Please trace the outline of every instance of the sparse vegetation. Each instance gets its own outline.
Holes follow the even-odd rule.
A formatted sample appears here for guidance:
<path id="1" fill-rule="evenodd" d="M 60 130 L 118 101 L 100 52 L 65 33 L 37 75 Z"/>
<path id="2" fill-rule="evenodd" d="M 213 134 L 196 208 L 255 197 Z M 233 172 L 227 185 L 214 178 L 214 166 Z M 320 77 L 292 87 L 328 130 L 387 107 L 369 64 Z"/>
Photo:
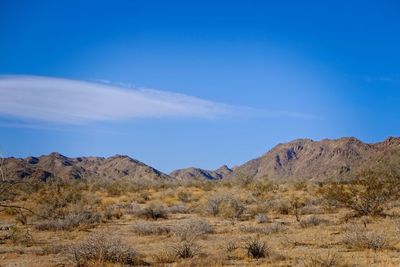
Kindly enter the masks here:
<path id="1" fill-rule="evenodd" d="M 246 241 L 245 248 L 249 257 L 256 259 L 268 257 L 270 254 L 270 248 L 266 245 L 267 244 L 258 237 L 260 236 L 257 236 L 257 237 L 249 239 L 250 240 Z"/>
<path id="2" fill-rule="evenodd" d="M 15 190 L 12 197 L 1 203 L 25 207 L 33 211 L 5 208 L 0 212 L 0 244 L 11 251 L 25 251 L 23 257 L 36 258 L 30 250 L 42 255 L 42 260 L 49 262 L 57 254 L 57 263 L 86 266 L 175 264 L 179 266 L 228 265 L 251 265 L 253 261 L 262 266 L 350 266 L 354 256 L 362 258 L 366 249 L 374 251 L 378 266 L 386 266 L 388 262 L 384 252 L 391 253 L 400 249 L 397 239 L 400 235 L 398 203 L 393 192 L 380 182 L 367 183 L 356 180 L 346 183 L 331 183 L 315 184 L 310 182 L 294 183 L 274 183 L 260 180 L 236 182 L 217 181 L 174 183 L 160 185 L 156 183 L 134 183 L 124 188 L 121 194 L 110 193 L 109 183 L 102 187 L 102 181 L 60 181 L 54 179 L 29 190 Z M 392 262 L 400 263 L 400 258 L 390 253 Z M 54 238 L 57 242 L 54 246 L 44 240 Z M 359 266 L 370 266 L 369 261 Z M 364 191 L 372 188 L 373 192 Z"/>
<path id="3" fill-rule="evenodd" d="M 118 239 L 109 236 L 101 235 L 91 235 L 83 241 L 77 244 L 67 248 L 67 252 L 72 256 L 72 258 L 78 266 L 84 266 L 91 264 L 94 266 L 100 266 L 106 263 L 117 263 L 127 265 L 143 265 L 143 263 L 139 261 L 138 254 L 134 249 L 130 247 L 125 245 Z"/>
<path id="4" fill-rule="evenodd" d="M 356 248 L 361 248 L 361 249 L 365 248 L 369 249 L 378 250 L 385 249 L 390 247 L 390 242 L 387 236 L 383 232 L 379 232 L 368 230 L 367 228 L 356 225 L 352 225 L 347 228 L 343 238 L 343 242 L 347 245 Z"/>

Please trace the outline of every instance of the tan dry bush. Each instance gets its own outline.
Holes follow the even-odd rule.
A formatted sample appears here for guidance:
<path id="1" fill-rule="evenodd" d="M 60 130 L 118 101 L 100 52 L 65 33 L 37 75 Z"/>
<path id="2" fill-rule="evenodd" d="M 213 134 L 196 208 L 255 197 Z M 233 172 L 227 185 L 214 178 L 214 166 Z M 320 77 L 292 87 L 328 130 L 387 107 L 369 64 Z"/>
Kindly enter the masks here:
<path id="1" fill-rule="evenodd" d="M 68 208 L 75 204 L 81 206 L 85 205 L 87 201 L 84 197 L 83 190 L 73 184 L 67 183 L 63 184 L 56 182 L 58 183 L 51 183 L 41 189 L 38 193 L 38 197 L 37 201 L 40 206 L 39 207 L 40 215 L 44 217 L 53 218 L 61 218 L 66 216 L 70 212 Z"/>
<path id="2" fill-rule="evenodd" d="M 243 213 L 244 213 L 245 209 L 245 205 L 239 199 L 234 197 L 231 194 L 223 193 L 212 195 L 207 201 L 205 210 L 210 214 L 215 216 L 219 215 L 225 218 L 233 219 L 240 218 Z"/>
<path id="3" fill-rule="evenodd" d="M 277 190 L 279 186 L 275 183 L 267 179 L 258 179 L 254 181 L 248 184 L 247 183 L 246 189 L 247 189 L 251 192 L 257 197 L 261 198 L 264 197 L 270 193 L 271 193 Z"/>
<path id="4" fill-rule="evenodd" d="M 118 219 L 122 218 L 123 214 L 124 214 L 122 208 L 121 210 L 120 205 L 113 205 L 109 206 L 105 209 L 104 214 L 105 219 L 110 220 L 115 219 L 113 218 Z"/>
<path id="5" fill-rule="evenodd" d="M 289 214 L 291 209 L 291 205 L 290 202 L 284 199 L 270 199 L 272 200 L 267 200 L 264 205 L 267 207 L 268 211 L 269 211 L 272 213 L 283 215 L 285 215 Z"/>
<path id="6" fill-rule="evenodd" d="M 93 227 L 101 222 L 103 218 L 101 214 L 88 211 L 83 211 L 85 212 L 75 213 L 69 214 L 62 218 L 51 219 L 40 223 L 36 225 L 36 229 L 43 231 L 58 231 L 60 230 L 64 231 L 68 231 L 72 230 L 81 226 L 89 227 Z"/>
<path id="7" fill-rule="evenodd" d="M 175 237 L 182 241 L 189 241 L 193 240 L 202 235 L 206 234 L 210 234 L 214 232 L 214 230 L 212 226 L 209 222 L 203 219 L 192 219 L 180 223 L 176 225 L 171 228 L 171 231 Z"/>
<path id="8" fill-rule="evenodd" d="M 347 228 L 344 234 L 342 242 L 347 245 L 355 248 L 368 249 L 378 250 L 387 249 L 391 247 L 391 242 L 387 236 L 382 232 L 378 232 L 366 229 L 368 228 L 358 226 L 353 224 L 348 227 Z"/>
<path id="9" fill-rule="evenodd" d="M 316 226 L 322 224 L 327 224 L 328 222 L 328 220 L 324 219 L 314 215 L 313 215 L 306 217 L 302 219 L 301 218 L 300 225 L 301 227 L 305 228 L 313 226 Z"/>
<path id="10" fill-rule="evenodd" d="M 185 203 L 188 203 L 192 201 L 193 197 L 192 193 L 184 190 L 180 190 L 177 194 L 177 198 L 181 201 Z"/>
<path id="11" fill-rule="evenodd" d="M 164 264 L 168 264 L 173 263 L 175 262 L 177 257 L 175 252 L 171 249 L 162 249 L 162 250 L 152 256 L 153 259 L 155 263 Z"/>
<path id="12" fill-rule="evenodd" d="M 259 224 L 267 223 L 269 220 L 268 215 L 264 213 L 260 213 L 255 216 L 255 221 Z"/>
<path id="13" fill-rule="evenodd" d="M 138 254 L 134 249 L 124 244 L 119 239 L 101 234 L 92 234 L 83 241 L 75 245 L 66 248 L 66 252 L 78 266 L 85 266 L 90 265 L 97 266 L 101 266 L 107 263 L 111 263 L 127 265 L 144 265 L 145 263 L 140 261 Z"/>
<path id="14" fill-rule="evenodd" d="M 239 230 L 244 233 L 251 233 L 262 234 L 266 234 L 266 235 L 275 233 L 282 232 L 286 231 L 287 229 L 282 223 L 276 222 L 274 223 L 273 223 L 261 226 L 245 226 L 247 225 L 240 226 Z"/>
<path id="15" fill-rule="evenodd" d="M 303 263 L 304 267 L 333 267 L 346 266 L 340 264 L 340 257 L 335 253 L 331 253 L 333 252 L 329 251 L 325 254 L 320 253 L 316 254 L 308 255 L 303 261 Z"/>
<path id="16" fill-rule="evenodd" d="M 191 213 L 191 212 L 190 208 L 183 204 L 175 204 L 177 205 L 173 205 L 169 207 L 168 208 L 168 212 L 174 214 L 187 214 Z"/>
<path id="17" fill-rule="evenodd" d="M 28 227 L 28 229 L 21 228 L 14 226 L 12 226 L 8 231 L 7 239 L 10 239 L 13 244 L 16 245 L 20 245 L 28 247 L 32 246 L 34 242 L 33 235 L 32 236 L 31 231 Z"/>
<path id="18" fill-rule="evenodd" d="M 145 236 L 152 235 L 165 235 L 170 233 L 171 231 L 171 226 L 160 225 L 160 224 L 146 222 L 141 221 L 137 223 L 133 226 L 133 230 L 136 234 Z"/>
<path id="19" fill-rule="evenodd" d="M 168 211 L 163 204 L 152 204 L 139 211 L 138 212 L 138 216 L 143 218 L 155 220 L 162 219 L 167 219 L 168 217 Z"/>

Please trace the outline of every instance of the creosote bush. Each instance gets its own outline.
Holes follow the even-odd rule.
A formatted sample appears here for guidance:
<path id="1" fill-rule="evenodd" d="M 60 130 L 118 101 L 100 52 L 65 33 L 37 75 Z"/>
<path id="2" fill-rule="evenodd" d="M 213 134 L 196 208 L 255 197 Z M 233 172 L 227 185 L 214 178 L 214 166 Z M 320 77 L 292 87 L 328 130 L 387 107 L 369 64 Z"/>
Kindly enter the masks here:
<path id="1" fill-rule="evenodd" d="M 372 215 L 373 216 L 381 215 L 386 207 L 389 201 L 395 199 L 399 196 L 400 190 L 400 179 L 397 177 L 387 173 L 381 173 L 369 170 L 363 172 L 353 181 L 351 183 L 345 184 L 334 183 L 321 189 L 320 191 L 330 206 L 340 206 L 348 208 L 356 212 L 358 216 Z"/>
<path id="2" fill-rule="evenodd" d="M 245 207 L 243 203 L 238 199 L 230 195 L 226 194 L 218 194 L 211 197 L 207 200 L 206 207 L 206 211 L 210 214 L 214 216 L 220 215 L 225 218 L 235 219 L 236 218 L 240 218 L 244 211 L 245 211 Z"/>

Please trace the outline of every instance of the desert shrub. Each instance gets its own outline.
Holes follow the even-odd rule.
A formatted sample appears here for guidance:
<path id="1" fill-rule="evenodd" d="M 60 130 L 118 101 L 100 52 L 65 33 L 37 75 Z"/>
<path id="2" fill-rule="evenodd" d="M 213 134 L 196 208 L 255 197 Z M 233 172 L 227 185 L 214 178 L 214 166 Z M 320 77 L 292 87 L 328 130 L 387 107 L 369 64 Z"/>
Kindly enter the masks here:
<path id="1" fill-rule="evenodd" d="M 81 206 L 85 204 L 86 200 L 83 194 L 83 189 L 73 183 L 62 183 L 58 181 L 49 184 L 43 187 L 38 193 L 38 197 L 37 201 L 39 205 L 40 215 L 47 218 L 62 218 L 66 216 L 71 211 L 67 208 L 74 205 Z"/>
<path id="2" fill-rule="evenodd" d="M 86 265 L 90 263 L 97 265 L 101 265 L 105 263 L 114 263 L 130 265 L 138 265 L 140 262 L 138 257 L 138 253 L 132 248 L 122 243 L 121 240 L 107 236 L 99 234 L 89 235 L 85 240 L 80 243 L 67 248 L 67 253 L 72 256 L 72 258 L 79 266 Z"/>
<path id="3" fill-rule="evenodd" d="M 201 219 L 194 220 L 196 219 L 193 219 L 189 220 L 174 226 L 171 230 L 174 235 L 174 236 L 178 237 L 181 241 L 186 240 L 193 240 L 199 236 L 203 235 L 204 234 L 209 234 L 214 232 L 214 231 L 213 227 L 205 220 Z"/>
<path id="4" fill-rule="evenodd" d="M 247 184 L 246 188 L 251 192 L 257 197 L 261 197 L 271 192 L 275 191 L 278 187 L 278 185 L 274 183 L 267 179 L 258 179 L 254 181 L 248 184 Z"/>
<path id="5" fill-rule="evenodd" d="M 381 215 L 390 200 L 392 200 L 398 197 L 400 180 L 399 178 L 386 173 L 380 173 L 368 170 L 361 173 L 355 180 L 348 184 L 344 184 L 334 183 L 319 190 L 330 206 L 341 206 L 354 210 L 358 216 L 370 215 L 374 216 Z"/>
<path id="6" fill-rule="evenodd" d="M 218 215 L 220 211 L 220 207 L 223 201 L 224 201 L 224 197 L 220 195 L 217 195 L 210 197 L 207 201 L 206 207 L 206 211 L 214 216 L 216 216 Z"/>
<path id="7" fill-rule="evenodd" d="M 122 218 L 123 214 L 122 209 L 117 205 L 111 205 L 106 208 L 104 212 L 104 217 L 108 220 L 112 220 L 113 218 L 118 219 Z"/>
<path id="8" fill-rule="evenodd" d="M 206 211 L 214 216 L 221 215 L 222 217 L 234 219 L 234 218 L 238 218 L 242 215 L 245 210 L 245 206 L 244 205 L 239 199 L 235 198 L 230 195 L 226 194 L 218 194 L 211 197 L 207 200 L 206 207 Z"/>
<path id="9" fill-rule="evenodd" d="M 166 264 L 174 263 L 177 257 L 175 251 L 168 249 L 162 249 L 162 250 L 152 256 L 155 263 Z"/>
<path id="10" fill-rule="evenodd" d="M 177 194 L 177 198 L 181 201 L 186 203 L 191 202 L 193 197 L 192 194 L 192 193 L 185 191 L 179 191 Z"/>
<path id="11" fill-rule="evenodd" d="M 147 222 L 138 222 L 133 226 L 133 230 L 136 234 L 143 235 L 160 235 L 169 234 L 171 231 L 171 227 Z"/>
<path id="12" fill-rule="evenodd" d="M 173 214 L 186 214 L 190 213 L 190 209 L 185 205 L 181 204 L 178 204 L 174 205 L 170 207 L 168 207 L 168 212 L 172 213 Z"/>
<path id="13" fill-rule="evenodd" d="M 176 258 L 180 258 L 185 259 L 192 258 L 200 253 L 200 246 L 199 246 L 193 241 L 186 240 L 179 242 L 171 247 L 173 248 L 172 249 Z"/>
<path id="14" fill-rule="evenodd" d="M 291 210 L 294 215 L 295 215 L 297 223 L 301 221 L 301 214 L 302 216 L 301 210 L 305 205 L 304 201 L 303 201 L 297 197 L 292 197 L 290 201 Z"/>
<path id="15" fill-rule="evenodd" d="M 159 204 L 152 204 L 147 207 L 139 211 L 138 216 L 143 218 L 156 220 L 159 219 L 167 219 L 168 217 L 168 211 L 163 205 Z"/>
<path id="16" fill-rule="evenodd" d="M 51 230 L 55 230 L 53 231 L 60 230 L 67 231 L 72 230 L 80 226 L 93 226 L 101 222 L 102 218 L 101 214 L 87 211 L 79 213 L 73 214 L 69 214 L 63 218 L 51 219 L 40 223 L 36 225 L 37 229 L 42 231 Z"/>
<path id="17" fill-rule="evenodd" d="M 106 183 L 108 184 L 104 187 L 109 196 L 116 196 L 114 197 L 120 196 L 128 192 L 130 187 L 131 186 L 128 186 L 126 182 L 122 181 L 113 181 L 108 183 Z"/>
<path id="18" fill-rule="evenodd" d="M 260 224 L 268 222 L 269 219 L 267 215 L 268 214 L 262 213 L 258 214 L 255 217 L 256 222 Z"/>
<path id="19" fill-rule="evenodd" d="M 328 222 L 327 220 L 321 218 L 314 215 L 312 215 L 305 218 L 300 221 L 300 226 L 304 228 L 312 226 L 316 226 L 322 224 L 324 224 Z"/>
<path id="20" fill-rule="evenodd" d="M 328 253 L 324 254 L 319 253 L 314 255 L 309 255 L 303 262 L 304 267 L 332 267 L 339 266 L 339 258 L 337 254 L 335 253 L 331 253 L 329 250 Z"/>
<path id="21" fill-rule="evenodd" d="M 357 225 L 351 225 L 346 231 L 343 238 L 343 243 L 352 247 L 361 248 L 366 248 L 368 249 L 379 250 L 391 247 L 390 246 L 390 242 L 388 238 L 383 234 L 385 233 L 380 233 L 368 230 Z"/>
<path id="22" fill-rule="evenodd" d="M 31 235 L 30 229 L 25 229 L 14 226 L 9 229 L 7 239 L 10 239 L 13 244 L 16 245 L 22 245 L 28 247 L 32 246 L 34 241 L 33 238 L 32 233 Z"/>
<path id="23" fill-rule="evenodd" d="M 265 202 L 265 205 L 270 212 L 278 214 L 285 215 L 289 214 L 291 207 L 290 202 L 286 201 L 288 200 L 280 199 L 272 199 Z"/>
<path id="24" fill-rule="evenodd" d="M 124 214 L 137 215 L 135 216 L 140 215 L 142 209 L 141 208 L 139 204 L 133 202 L 131 203 L 127 203 L 112 205 L 115 207 L 119 210 Z"/>
<path id="25" fill-rule="evenodd" d="M 298 182 L 294 182 L 293 185 L 294 189 L 297 191 L 307 191 L 307 183 L 304 181 L 296 181 Z"/>
<path id="26" fill-rule="evenodd" d="M 256 259 L 268 257 L 270 254 L 270 249 L 266 244 L 264 241 L 260 240 L 259 236 L 257 236 L 246 241 L 244 248 L 246 249 L 248 257 L 250 257 Z"/>
<path id="27" fill-rule="evenodd" d="M 285 231 L 286 229 L 287 228 L 280 223 L 276 222 L 274 223 L 262 226 L 240 226 L 239 230 L 244 233 L 248 233 L 267 234 L 271 234 Z"/>

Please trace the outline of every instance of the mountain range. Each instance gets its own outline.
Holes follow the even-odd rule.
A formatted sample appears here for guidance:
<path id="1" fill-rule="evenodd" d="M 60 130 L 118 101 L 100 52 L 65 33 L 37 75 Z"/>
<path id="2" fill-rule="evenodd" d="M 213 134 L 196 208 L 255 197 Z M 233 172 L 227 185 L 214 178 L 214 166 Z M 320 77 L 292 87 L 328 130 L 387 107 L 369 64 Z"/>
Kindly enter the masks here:
<path id="1" fill-rule="evenodd" d="M 18 158 L 11 157 L 2 159 L 1 166 L 2 172 L 9 177 L 16 179 L 31 179 L 46 181 L 53 177 L 57 177 L 64 180 L 88 178 L 110 180 L 126 179 L 131 180 L 170 181 L 176 180 L 181 181 L 196 179 L 218 180 L 225 179 L 239 179 L 243 177 L 249 177 L 257 179 L 288 180 L 305 180 L 322 181 L 330 179 L 349 179 L 362 169 L 371 167 L 391 170 L 400 173 L 400 138 L 391 137 L 381 142 L 371 144 L 365 143 L 353 137 L 347 137 L 339 139 L 315 141 L 308 139 L 298 139 L 287 143 L 279 144 L 263 155 L 231 169 L 225 165 L 216 170 L 206 170 L 194 167 L 176 170 L 167 175 L 139 161 L 126 156 L 118 155 L 106 158 L 102 157 L 83 157 L 71 158 L 55 153 L 38 157 Z"/>

